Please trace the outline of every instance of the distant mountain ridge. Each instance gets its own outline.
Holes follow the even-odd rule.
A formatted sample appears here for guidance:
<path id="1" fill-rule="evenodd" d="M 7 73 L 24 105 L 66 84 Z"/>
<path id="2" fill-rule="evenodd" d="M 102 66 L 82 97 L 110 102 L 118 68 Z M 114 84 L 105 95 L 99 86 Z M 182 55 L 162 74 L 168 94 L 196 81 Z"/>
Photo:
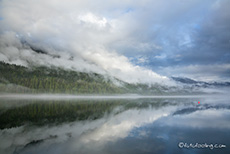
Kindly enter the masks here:
<path id="1" fill-rule="evenodd" d="M 199 87 L 213 87 L 211 86 L 220 87 L 230 87 L 230 82 L 211 82 L 197 81 L 189 78 L 183 77 L 171 77 L 174 81 L 179 82 L 184 84 L 193 85 Z"/>

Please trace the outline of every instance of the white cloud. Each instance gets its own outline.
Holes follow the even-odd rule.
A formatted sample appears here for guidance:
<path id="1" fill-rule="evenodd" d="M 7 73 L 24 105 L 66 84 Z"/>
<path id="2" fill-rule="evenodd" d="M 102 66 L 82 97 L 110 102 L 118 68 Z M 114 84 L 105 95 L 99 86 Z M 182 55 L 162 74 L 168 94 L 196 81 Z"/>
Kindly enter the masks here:
<path id="1" fill-rule="evenodd" d="M 91 13 L 86 13 L 88 14 L 81 15 L 78 17 L 80 21 L 84 21 L 82 22 L 93 24 L 92 26 L 96 25 L 97 26 L 100 28 L 105 28 L 107 23 L 107 21 L 104 17 L 100 19 L 100 18 Z"/>
<path id="2" fill-rule="evenodd" d="M 22 65 L 30 65 L 31 63 L 43 65 L 54 65 L 82 71 L 89 71 L 106 74 L 106 73 L 128 82 L 146 82 L 155 83 L 170 82 L 167 78 L 159 75 L 148 69 L 133 65 L 129 62 L 128 58 L 120 54 L 114 49 L 110 47 L 110 44 L 117 40 L 124 39 L 132 30 L 127 29 L 127 23 L 124 19 L 130 20 L 130 17 L 127 18 L 118 16 L 114 18 L 109 18 L 101 14 L 99 10 L 94 10 L 89 1 L 85 2 L 61 1 L 57 0 L 49 2 L 43 0 L 39 1 L 22 0 L 8 1 L 4 0 L 0 2 L 2 7 L 1 12 L 3 18 L 0 22 L 1 28 L 1 39 L 4 43 L 1 43 L 0 52 L 2 55 L 0 60 L 3 60 L 10 63 L 14 63 Z M 20 39 L 38 48 L 44 49 L 51 55 L 60 55 L 62 58 L 55 58 L 42 54 L 35 53 L 29 48 L 22 44 L 19 40 Z M 149 48 L 147 44 L 141 44 L 140 48 Z M 67 60 L 73 55 L 74 60 Z"/>
<path id="3" fill-rule="evenodd" d="M 40 148 L 44 149 L 48 146 L 52 153 L 56 150 L 51 148 L 53 145 L 57 145 L 61 144 L 61 148 L 66 148 L 67 144 L 68 146 L 67 150 L 71 152 L 78 151 L 86 146 L 96 146 L 100 147 L 109 141 L 115 142 L 119 139 L 125 138 L 129 135 L 130 131 L 136 127 L 141 127 L 147 124 L 153 123 L 155 121 L 163 117 L 168 116 L 169 113 L 176 110 L 176 107 L 169 106 L 158 109 L 153 109 L 149 108 L 141 111 L 136 109 L 132 110 L 128 110 L 110 117 L 107 117 L 108 115 L 100 119 L 96 120 L 78 121 L 70 123 L 61 124 L 57 126 L 50 126 L 36 127 L 24 126 L 15 128 L 0 130 L 1 139 L 0 143 L 0 149 L 10 152 L 17 147 L 23 147 L 27 144 L 37 140 L 48 139 L 41 145 L 35 146 L 37 153 L 41 150 Z M 49 140 L 50 136 L 55 136 L 56 134 L 57 138 L 53 138 L 50 143 Z M 71 138 L 67 135 L 70 134 Z M 46 151 L 45 153 L 50 153 Z"/>
<path id="4" fill-rule="evenodd" d="M 1 16 L 0 25 L 1 38 L 6 31 L 13 33 L 28 43 L 46 50 L 51 54 L 58 54 L 65 58 L 59 59 L 51 59 L 37 54 L 35 57 L 44 59 L 35 59 L 36 63 L 39 63 L 51 65 L 55 64 L 59 66 L 63 64 L 69 68 L 76 68 L 78 69 L 99 72 L 107 72 L 123 80 L 130 82 L 166 82 L 165 78 L 150 70 L 142 67 L 133 65 L 128 59 L 137 55 L 153 57 L 148 67 L 162 74 L 167 75 L 185 74 L 189 68 L 180 71 L 175 64 L 184 65 L 203 63 L 208 55 L 212 57 L 215 63 L 226 61 L 228 54 L 224 53 L 226 50 L 218 50 L 222 47 L 227 48 L 228 44 L 222 41 L 223 33 L 228 38 L 225 32 L 214 31 L 213 36 L 219 36 L 213 39 L 207 34 L 214 30 L 205 31 L 202 29 L 210 29 L 208 24 L 213 22 L 213 18 L 218 19 L 220 13 L 222 27 L 227 27 L 227 23 L 222 22 L 229 17 L 220 11 L 225 3 L 221 1 L 208 1 L 190 0 L 185 2 L 180 0 L 169 2 L 165 0 L 155 0 L 133 1 L 129 0 L 119 1 L 114 0 L 110 1 L 100 0 L 96 2 L 91 0 L 79 1 L 65 0 L 67 1 L 55 0 L 51 1 L 41 0 L 37 1 L 33 0 L 2 0 L 0 2 L 1 8 L 0 12 Z M 29 56 L 28 50 L 18 57 L 9 59 L 9 55 L 18 52 L 12 47 L 12 53 L 4 54 L 11 49 L 7 48 L 5 51 L 1 50 L 1 60 L 15 62 L 26 66 L 25 55 Z M 198 40 L 196 41 L 196 35 L 202 33 L 213 41 L 218 49 L 213 52 Z M 194 57 L 194 53 L 202 52 L 198 58 Z M 66 61 L 72 56 L 74 57 L 74 61 Z M 141 65 L 144 59 L 139 59 L 139 63 L 134 63 Z M 219 40 L 221 46 L 215 43 L 215 39 Z M 203 19 L 206 13 L 209 20 Z M 200 79 L 203 76 L 196 73 Z M 207 54 L 208 50 L 213 54 Z M 165 66 L 173 65 L 173 67 L 166 67 Z M 202 23 L 208 20 L 207 24 Z M 224 58 L 221 53 L 226 55 Z M 161 70 L 160 65 L 164 68 Z M 203 40 L 207 40 L 205 36 Z M 15 47 L 15 43 L 11 46 Z M 18 51 L 22 52 L 22 48 Z M 174 70 L 179 72 L 172 72 Z"/>
<path id="5" fill-rule="evenodd" d="M 136 127 L 137 128 L 147 124 L 152 123 L 160 118 L 168 116 L 171 111 L 176 109 L 173 107 L 164 107 L 162 113 L 162 110 L 155 109 L 153 113 L 152 109 L 147 109 L 142 112 L 143 111 L 137 110 L 129 110 L 117 115 L 116 115 L 98 128 L 93 131 L 82 137 L 82 142 L 85 143 L 92 141 L 98 141 L 102 142 L 113 141 L 118 139 L 127 137 L 131 130 L 135 128 Z M 137 118 L 132 118 L 135 117 Z"/>
<path id="6" fill-rule="evenodd" d="M 168 56 L 165 54 L 160 54 L 162 55 L 157 55 L 153 58 L 160 59 L 164 59 Z"/>
<path id="7" fill-rule="evenodd" d="M 164 124 L 161 125 L 170 126 L 184 127 L 195 128 L 222 128 L 228 129 L 230 128 L 230 124 L 226 122 L 230 114 L 230 111 L 227 109 L 218 110 L 214 109 L 206 109 L 208 110 L 197 111 L 193 113 L 189 114 L 186 114 L 182 116 L 180 115 L 176 116 L 168 117 L 164 119 Z M 206 120 L 209 119 L 211 120 Z M 212 121 L 213 119 L 213 123 Z M 188 122 L 189 120 L 189 124 Z"/>
<path id="8" fill-rule="evenodd" d="M 229 81 L 229 76 L 230 64 L 211 64 L 209 65 L 200 65 L 176 66 L 172 66 L 161 68 L 161 72 L 163 73 L 164 71 L 164 74 L 170 76 L 168 75 L 174 74 L 177 76 L 188 77 L 196 80 L 205 81 L 220 81 L 219 74 L 223 74 L 222 75 L 221 81 Z"/>

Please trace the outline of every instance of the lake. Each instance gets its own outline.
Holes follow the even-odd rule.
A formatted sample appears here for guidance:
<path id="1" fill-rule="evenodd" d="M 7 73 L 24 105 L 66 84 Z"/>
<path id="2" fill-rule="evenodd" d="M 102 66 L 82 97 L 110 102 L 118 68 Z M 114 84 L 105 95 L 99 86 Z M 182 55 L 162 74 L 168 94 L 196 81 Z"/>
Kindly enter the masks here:
<path id="1" fill-rule="evenodd" d="M 230 96 L 221 95 L 203 96 L 180 96 L 166 97 L 138 96 L 134 95 L 126 96 L 82 96 L 77 97 L 73 96 L 59 96 L 37 95 L 33 96 L 27 95 L 2 95 L 0 99 L 0 154 L 30 154 L 34 153 L 39 154 L 129 154 L 169 154 L 173 153 L 178 154 L 189 154 L 230 153 Z"/>

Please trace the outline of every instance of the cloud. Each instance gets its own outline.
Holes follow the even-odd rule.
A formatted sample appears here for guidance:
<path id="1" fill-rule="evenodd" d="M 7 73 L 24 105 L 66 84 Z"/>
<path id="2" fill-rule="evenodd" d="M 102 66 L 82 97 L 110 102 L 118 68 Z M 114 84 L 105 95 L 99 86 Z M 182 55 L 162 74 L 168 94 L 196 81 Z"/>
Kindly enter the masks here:
<path id="1" fill-rule="evenodd" d="M 157 120 L 164 117 L 168 116 L 171 111 L 176 109 L 172 107 L 164 107 L 164 112 L 162 112 L 162 110 L 155 109 L 153 113 L 151 109 L 147 109 L 143 112 L 138 110 L 129 110 L 122 113 L 118 115 L 114 116 L 114 118 L 109 119 L 109 121 L 105 123 L 98 128 L 91 132 L 90 132 L 82 137 L 82 142 L 86 143 L 92 141 L 100 141 L 104 142 L 109 141 L 113 141 L 118 139 L 127 137 L 132 129 L 140 127 L 147 124 L 152 123 Z M 131 117 L 136 117 L 135 119 Z M 113 133 L 110 132 L 112 131 Z"/>
<path id="2" fill-rule="evenodd" d="M 86 153 L 92 150 L 99 149 L 108 143 L 108 141 L 115 142 L 120 139 L 126 138 L 134 128 L 138 128 L 143 126 L 147 124 L 153 123 L 158 120 L 169 115 L 169 113 L 176 111 L 176 107 L 167 106 L 162 108 L 158 109 L 147 108 L 146 110 L 138 110 L 136 109 L 124 111 L 124 112 L 111 116 L 106 115 L 100 119 L 95 120 L 77 121 L 56 125 L 37 127 L 24 126 L 10 129 L 0 130 L 1 138 L 0 143 L 0 150 L 4 149 L 4 152 L 12 152 L 13 150 L 18 151 L 24 153 L 34 153 L 36 150 L 36 153 L 54 153 L 59 147 L 58 153 L 62 153 L 67 150 L 70 153 L 75 153 L 73 152 L 84 150 L 82 153 Z M 24 149 L 25 145 L 34 141 L 42 140 L 43 139 L 47 139 L 40 144 L 36 144 L 30 147 L 28 146 Z M 56 138 L 48 139 L 52 136 L 57 136 Z M 136 118 L 132 118 L 135 116 Z"/>
<path id="3" fill-rule="evenodd" d="M 140 21 L 139 27 L 133 35 L 137 35 L 136 40 L 140 39 L 135 43 L 137 47 L 139 42 L 145 41 L 146 44 L 155 44 L 161 48 L 152 48 L 149 50 L 140 51 L 133 48 L 128 49 L 123 47 L 123 50 L 131 50 L 126 52 L 127 56 L 130 56 L 131 59 L 135 59 L 141 56 L 148 60 L 140 65 L 153 69 L 156 72 L 165 75 L 169 75 L 169 76 L 181 74 L 190 76 L 192 74 L 186 74 L 187 70 L 189 70 L 191 65 L 196 66 L 198 72 L 193 72 L 197 78 L 212 78 L 212 76 L 208 77 L 209 76 L 204 77 L 203 68 L 206 64 L 209 68 L 212 64 L 214 68 L 205 70 L 207 76 L 208 74 L 213 74 L 216 65 L 222 66 L 224 67 L 218 67 L 219 71 L 215 70 L 216 74 L 215 75 L 217 80 L 226 80 L 227 76 L 226 75 L 226 69 L 224 66 L 230 64 L 230 36 L 229 32 L 230 22 L 230 15 L 227 10 L 230 2 L 226 0 L 221 1 L 215 0 L 209 1 L 174 1 L 170 2 L 162 1 L 155 1 L 150 5 L 143 7 L 144 11 L 136 13 L 138 17 L 136 19 Z M 178 70 L 176 72 L 172 71 L 176 69 Z M 180 66 L 182 70 L 179 70 Z M 183 69 L 187 67 L 187 69 Z"/>
<path id="4" fill-rule="evenodd" d="M 208 65 L 195 65 L 177 66 L 171 66 L 165 67 L 161 69 L 161 73 L 166 74 L 164 75 L 170 76 L 171 74 L 175 74 L 176 76 L 187 77 L 197 80 L 203 81 L 229 81 L 230 71 L 230 64 L 210 64 Z M 219 76 L 221 73 L 221 80 Z"/>
<path id="5" fill-rule="evenodd" d="M 195 128 L 211 128 L 228 129 L 230 128 L 230 124 L 226 124 L 225 121 L 227 121 L 228 118 L 230 114 L 229 110 L 225 109 L 220 110 L 212 109 L 208 109 L 204 111 L 197 111 L 193 113 L 182 116 L 178 116 L 168 117 L 164 119 L 163 125 L 170 126 L 184 127 Z M 213 119 L 214 122 L 215 120 L 215 124 L 211 123 L 210 122 L 210 121 L 205 120 L 208 118 Z M 190 122 L 188 123 L 187 121 L 189 120 Z M 219 120 L 220 119 L 222 120 Z"/>
<path id="6" fill-rule="evenodd" d="M 17 64 L 24 66 L 29 66 L 44 65 L 53 66 L 64 67 L 70 69 L 75 69 L 79 71 L 91 71 L 93 70 L 97 72 L 103 73 L 103 70 L 99 69 L 96 65 L 85 62 L 84 60 L 79 58 L 75 61 L 73 61 L 69 60 L 70 56 L 68 53 L 59 53 L 59 56 L 60 54 L 62 58 L 55 58 L 51 55 L 44 54 L 40 54 L 34 51 L 27 45 L 22 44 L 18 38 L 17 38 L 15 33 L 11 32 L 7 32 L 9 33 L 4 33 L 0 38 L 1 43 L 0 44 L 0 60 L 5 62 Z M 56 53 L 56 51 L 51 49 L 49 50 L 45 50 L 47 51 L 51 54 Z"/>
<path id="7" fill-rule="evenodd" d="M 119 16 L 122 14 L 110 13 L 113 18 L 107 17 L 97 8 L 95 3 L 91 3 L 91 1 L 79 2 L 81 1 L 74 2 L 69 0 L 64 2 L 59 0 L 48 2 L 44 0 L 38 1 L 20 0 L 8 1 L 4 0 L 0 2 L 2 7 L 1 11 L 0 11 L 3 18 L 0 22 L 1 27 L 0 29 L 2 42 L 0 47 L 1 61 L 18 64 L 26 66 L 33 65 L 46 65 L 50 66 L 54 65 L 80 71 L 93 72 L 111 75 L 127 82 L 142 82 L 155 83 L 170 82 L 168 78 L 160 75 L 148 69 L 132 64 L 127 57 L 116 51 L 116 49 L 110 47 L 110 44 L 115 41 L 126 37 L 132 30 L 128 31 L 126 23 L 123 19 L 129 19 L 129 17 Z M 32 50 L 30 46 L 46 51 L 48 55 L 36 53 Z M 104 10 L 110 8 L 114 4 L 119 6 L 122 4 L 115 2 L 111 2 L 110 7 L 106 2 Z M 51 55 L 59 55 L 59 58 L 55 57 L 55 58 Z M 127 3 L 131 4 L 128 0 Z"/>
<path id="8" fill-rule="evenodd" d="M 61 63 L 65 63 L 70 68 L 80 67 L 84 70 L 108 73 L 123 80 L 131 82 L 165 82 L 166 78 L 158 74 L 167 75 L 177 75 L 178 72 L 169 71 L 170 73 L 161 71 L 171 67 L 171 69 L 188 67 L 192 65 L 196 66 L 200 65 L 201 69 L 194 73 L 199 79 L 204 75 L 199 73 L 202 69 L 202 65 L 225 65 L 229 64 L 230 38 L 228 31 L 230 24 L 228 11 L 229 0 L 224 0 L 220 1 L 216 0 L 190 0 L 186 1 L 177 0 L 173 1 L 161 0 L 155 0 L 133 1 L 129 0 L 119 1 L 112 0 L 112 1 L 99 0 L 97 3 L 91 0 L 79 1 L 74 1 L 68 0 L 64 2 L 60 0 L 48 1 L 42 0 L 38 1 L 20 0 L 13 0 L 11 1 L 3 0 L 0 2 L 1 8 L 0 33 L 2 38 L 6 32 L 13 32 L 21 42 L 22 40 L 36 47 L 46 50 L 51 54 L 58 54 L 65 59 Z M 51 60 L 48 58 L 51 64 L 60 63 L 60 59 Z M 226 77 L 220 72 L 216 76 L 220 80 Z M 74 57 L 74 62 L 63 62 L 70 57 Z M 17 63 L 24 64 L 26 63 L 18 59 Z M 8 57 L 2 53 L 2 60 Z M 187 75 L 182 70 L 178 73 Z M 45 60 L 35 60 L 40 61 L 45 64 Z"/>

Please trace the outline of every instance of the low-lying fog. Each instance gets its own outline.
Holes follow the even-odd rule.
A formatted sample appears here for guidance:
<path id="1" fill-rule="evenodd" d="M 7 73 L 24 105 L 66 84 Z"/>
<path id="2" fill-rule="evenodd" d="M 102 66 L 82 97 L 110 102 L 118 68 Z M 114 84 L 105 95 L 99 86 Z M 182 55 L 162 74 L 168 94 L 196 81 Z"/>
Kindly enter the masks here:
<path id="1" fill-rule="evenodd" d="M 131 99 L 150 98 L 198 98 L 215 97 L 213 98 L 220 97 L 225 97 L 228 95 L 222 94 L 212 94 L 194 95 L 143 95 L 133 94 L 109 95 L 79 95 L 61 94 L 0 94 L 0 99 L 24 99 L 31 100 L 29 99 L 48 100 L 60 100 L 79 99 L 84 99 L 88 100 L 97 99 Z"/>

